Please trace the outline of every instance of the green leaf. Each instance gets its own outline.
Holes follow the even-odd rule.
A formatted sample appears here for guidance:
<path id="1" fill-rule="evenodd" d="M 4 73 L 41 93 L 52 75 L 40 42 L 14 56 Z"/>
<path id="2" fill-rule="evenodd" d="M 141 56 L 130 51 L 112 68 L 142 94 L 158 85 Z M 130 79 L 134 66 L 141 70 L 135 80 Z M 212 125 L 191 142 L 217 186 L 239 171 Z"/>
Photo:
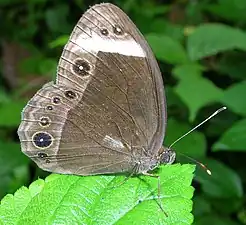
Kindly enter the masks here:
<path id="1" fill-rule="evenodd" d="M 195 222 L 196 220 L 196 218 L 204 214 L 207 214 L 212 212 L 212 208 L 209 201 L 204 197 L 199 195 L 198 195 L 194 197 L 193 202 L 194 203 L 193 206 L 193 211 L 195 218 Z"/>
<path id="2" fill-rule="evenodd" d="M 11 100 L 9 96 L 7 94 L 5 90 L 0 89 L 0 104 L 10 102 Z"/>
<path id="3" fill-rule="evenodd" d="M 210 224 L 221 225 L 239 225 L 239 224 L 233 221 L 228 218 L 220 217 L 216 215 L 210 214 L 208 215 L 206 215 L 198 219 L 194 222 L 194 225 L 206 225 Z"/>
<path id="4" fill-rule="evenodd" d="M 224 132 L 220 138 L 212 147 L 213 151 L 237 151 L 241 151 L 245 152 L 246 150 L 245 145 L 246 147 L 246 119 L 242 119 L 244 120 L 237 121 L 231 128 Z"/>
<path id="5" fill-rule="evenodd" d="M 70 27 L 68 23 L 67 17 L 69 12 L 69 9 L 67 4 L 60 4 L 53 8 L 49 8 L 45 13 L 45 16 L 46 22 L 51 31 L 56 32 L 60 32 L 69 31 Z M 62 27 L 61 25 L 62 23 Z"/>
<path id="6" fill-rule="evenodd" d="M 22 184 L 26 181 L 27 173 L 27 169 L 29 160 L 28 159 L 21 151 L 20 149 L 20 145 L 18 143 L 8 142 L 1 140 L 0 141 L 0 175 L 1 179 L 0 186 L 0 197 L 1 197 L 7 193 L 7 191 L 15 191 L 17 186 L 24 185 Z"/>
<path id="7" fill-rule="evenodd" d="M 246 52 L 241 52 L 235 51 L 233 52 L 228 53 L 230 54 L 226 54 L 214 65 L 216 70 L 220 73 L 226 74 L 227 75 L 233 78 L 240 79 L 245 79 L 246 77 L 245 70 L 246 72 L 246 64 L 245 62 Z"/>
<path id="8" fill-rule="evenodd" d="M 63 35 L 61 36 L 60 36 L 49 44 L 50 48 L 62 47 L 66 44 L 69 38 L 69 36 L 67 35 Z"/>
<path id="9" fill-rule="evenodd" d="M 170 23 L 170 22 L 165 20 L 161 18 L 162 19 L 157 19 L 153 20 L 153 21 L 149 27 L 148 33 L 156 33 L 164 35 L 164 34 L 169 37 L 180 42 L 182 42 L 184 39 L 184 29 L 181 25 Z"/>
<path id="10" fill-rule="evenodd" d="M 186 53 L 182 45 L 176 40 L 164 35 L 149 34 L 145 36 L 153 51 L 156 56 L 159 60 L 162 60 L 171 64 L 180 64 L 185 63 L 189 61 Z"/>
<path id="11" fill-rule="evenodd" d="M 242 207 L 243 203 L 243 198 L 238 198 L 233 197 L 229 198 L 210 198 L 210 202 L 214 211 L 215 209 L 218 212 L 225 214 L 229 214 L 238 212 L 238 210 Z"/>
<path id="12" fill-rule="evenodd" d="M 26 103 L 21 101 L 12 101 L 10 102 L 1 104 L 0 107 L 0 126 L 7 126 L 9 127 L 14 126 L 18 126 L 20 122 L 21 118 L 21 112 L 23 109 Z"/>
<path id="13" fill-rule="evenodd" d="M 189 135 L 181 141 L 176 143 L 174 148 L 178 155 L 179 151 L 180 152 L 186 155 L 188 155 L 196 158 L 203 157 L 205 156 L 206 150 L 206 141 L 205 136 L 201 133 L 197 131 L 194 131 Z M 171 118 L 171 119 L 168 120 L 166 135 L 165 140 L 165 145 L 168 146 L 192 128 L 186 124 L 178 122 Z"/>
<path id="14" fill-rule="evenodd" d="M 209 159 L 203 160 L 203 161 L 208 167 L 211 171 L 212 173 L 211 177 L 202 170 L 197 170 L 197 175 L 194 179 L 198 180 L 201 184 L 202 189 L 205 194 L 211 197 L 224 199 L 227 198 L 239 198 L 243 196 L 243 192 L 242 183 L 240 178 L 238 174 L 228 167 L 220 162 L 215 160 Z"/>
<path id="15" fill-rule="evenodd" d="M 207 10 L 215 15 L 216 15 L 228 20 L 232 20 L 236 22 L 241 22 L 246 20 L 246 13 L 245 15 L 246 7 L 246 1 L 244 0 L 220 0 L 216 1 L 219 3 L 215 4 L 211 4 L 206 7 Z"/>
<path id="16" fill-rule="evenodd" d="M 68 175 L 62 175 L 52 174 L 44 180 L 38 180 L 31 184 L 29 189 L 23 187 L 17 191 L 14 195 L 8 195 L 1 201 L 0 210 L 0 222 L 7 224 L 89 224 L 132 224 L 132 221 L 137 224 L 190 224 L 194 221 L 191 213 L 192 207 L 192 201 L 190 200 L 193 194 L 193 189 L 190 185 L 195 167 L 191 165 L 182 165 L 176 164 L 171 166 L 164 166 L 160 168 L 161 186 L 162 206 L 168 217 L 161 211 L 156 199 L 157 193 L 157 179 L 145 176 L 133 177 L 126 181 L 123 185 L 116 187 L 124 178 L 123 176 L 90 176 L 84 177 Z"/>
<path id="17" fill-rule="evenodd" d="M 233 28 L 229 26 L 221 24 L 203 24 L 195 29 L 194 33 L 189 36 L 187 42 L 187 48 L 188 54 L 191 59 L 195 61 L 224 51 L 235 49 L 246 50 L 246 35 L 243 31 L 236 28 Z"/>
<path id="18" fill-rule="evenodd" d="M 222 99 L 221 98 L 221 102 L 227 106 L 228 108 L 234 112 L 244 116 L 246 116 L 246 106 L 244 97 L 241 96 L 246 96 L 246 81 L 242 81 L 244 82 L 237 83 L 228 88 L 225 92 L 224 90 L 224 95 Z"/>
<path id="19" fill-rule="evenodd" d="M 241 222 L 242 224 L 246 224 L 246 211 L 244 207 L 242 210 L 241 208 L 241 210 L 238 214 L 238 218 Z"/>
<path id="20" fill-rule="evenodd" d="M 181 65 L 174 68 L 173 73 L 175 77 L 179 79 L 178 85 L 174 88 L 175 91 L 188 107 L 190 112 L 189 120 L 192 121 L 194 120 L 198 111 L 203 107 L 211 103 L 219 101 L 223 95 L 223 91 L 219 88 L 214 85 L 211 81 L 207 79 L 202 77 L 202 73 L 203 67 L 197 64 L 189 64 L 185 65 Z"/>
<path id="21" fill-rule="evenodd" d="M 22 60 L 19 66 L 20 71 L 24 74 L 31 74 L 44 75 L 56 73 L 57 61 L 51 58 L 48 58 L 41 55 L 38 55 Z"/>

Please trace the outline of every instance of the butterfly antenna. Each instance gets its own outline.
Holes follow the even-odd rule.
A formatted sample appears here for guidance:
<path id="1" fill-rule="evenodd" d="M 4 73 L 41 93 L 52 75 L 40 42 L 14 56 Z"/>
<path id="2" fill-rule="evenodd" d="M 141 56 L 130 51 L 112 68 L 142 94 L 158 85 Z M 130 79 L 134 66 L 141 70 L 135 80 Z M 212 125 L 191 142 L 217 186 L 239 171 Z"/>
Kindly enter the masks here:
<path id="1" fill-rule="evenodd" d="M 183 156 L 184 156 L 196 164 L 200 166 L 206 171 L 208 175 L 212 175 L 211 171 L 202 163 L 193 158 L 186 155 L 180 152 L 178 153 Z"/>
<path id="2" fill-rule="evenodd" d="M 188 135 L 202 125 L 215 116 L 226 109 L 228 109 L 224 106 L 217 110 L 207 118 L 199 124 L 183 135 L 171 144 L 169 147 L 170 148 L 175 145 L 175 144 L 186 136 Z"/>
<path id="3" fill-rule="evenodd" d="M 168 147 L 171 148 L 175 145 L 175 144 L 186 136 L 188 135 L 199 127 L 201 126 L 209 120 L 218 114 L 226 109 L 228 109 L 224 106 L 217 110 L 207 118 L 199 124 L 183 135 L 175 141 Z M 181 154 L 189 159 L 199 165 L 204 169 L 205 169 L 208 174 L 211 175 L 211 172 L 205 165 L 190 157 L 181 153 L 178 154 Z"/>

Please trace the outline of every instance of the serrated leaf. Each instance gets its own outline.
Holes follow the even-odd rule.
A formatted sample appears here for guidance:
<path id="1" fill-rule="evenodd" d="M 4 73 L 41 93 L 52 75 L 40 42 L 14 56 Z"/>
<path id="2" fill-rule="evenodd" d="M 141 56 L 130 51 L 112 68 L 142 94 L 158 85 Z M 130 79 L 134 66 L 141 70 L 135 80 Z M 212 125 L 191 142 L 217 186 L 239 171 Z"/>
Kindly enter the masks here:
<path id="1" fill-rule="evenodd" d="M 83 177 L 68 175 L 62 175 L 52 174 L 44 180 L 39 180 L 33 183 L 28 189 L 24 187 L 17 191 L 14 196 L 8 195 L 1 201 L 0 210 L 0 222 L 7 224 L 72 224 L 118 224 L 192 224 L 193 218 L 191 213 L 192 205 L 191 198 L 193 194 L 193 189 L 190 185 L 195 167 L 191 165 L 182 165 L 177 164 L 170 166 L 162 166 L 160 169 L 162 206 L 168 217 L 161 211 L 156 199 L 157 193 L 157 178 L 143 176 L 139 177 L 132 177 L 119 187 L 114 187 L 125 178 L 122 176 L 91 176 Z"/>
<path id="2" fill-rule="evenodd" d="M 197 131 L 195 131 L 181 141 L 177 143 L 176 143 L 174 148 L 178 155 L 179 152 L 196 158 L 203 157 L 205 157 L 206 147 L 206 141 L 205 136 L 201 133 Z M 168 120 L 165 141 L 165 145 L 168 146 L 192 128 L 186 124 L 178 122 L 171 118 L 171 119 Z"/>
<path id="3" fill-rule="evenodd" d="M 21 101 L 13 101 L 5 103 L 4 103 L 0 105 L 0 126 L 9 126 L 7 127 L 14 126 L 18 126 L 20 122 L 21 114 L 21 112 L 24 107 L 26 103 Z"/>
<path id="4" fill-rule="evenodd" d="M 212 173 L 211 177 L 203 171 L 197 170 L 197 171 L 195 179 L 199 181 L 201 183 L 201 187 L 204 193 L 210 197 L 226 199 L 227 198 L 239 198 L 243 196 L 243 191 L 242 182 L 238 174 L 228 167 L 220 162 L 215 160 L 209 159 L 204 159 L 203 162 L 210 169 Z"/>
<path id="5" fill-rule="evenodd" d="M 246 33 L 241 30 L 226 25 L 220 24 L 204 24 L 196 28 L 194 32 L 189 36 L 187 42 L 187 48 L 188 54 L 191 60 L 197 60 L 213 55 L 217 54 L 217 53 L 234 49 L 246 50 Z"/>
<path id="6" fill-rule="evenodd" d="M 244 120 L 237 121 L 231 128 L 224 132 L 220 138 L 212 147 L 213 151 L 238 151 L 246 151 L 246 119 L 242 119 Z"/>
<path id="7" fill-rule="evenodd" d="M 244 116 L 246 116 L 246 108 L 245 99 L 241 96 L 246 96 L 246 81 L 244 81 L 233 85 L 226 90 L 224 91 L 224 95 L 222 99 L 221 98 L 221 102 L 227 106 L 228 108 L 234 112 Z"/>
<path id="8" fill-rule="evenodd" d="M 171 64 L 180 64 L 185 63 L 189 61 L 186 52 L 181 44 L 176 40 L 164 35 L 149 34 L 145 36 L 153 51 L 156 57 L 160 60 L 167 62 Z"/>
<path id="9" fill-rule="evenodd" d="M 187 106 L 190 112 L 189 120 L 192 121 L 194 120 L 199 109 L 211 103 L 217 102 L 221 99 L 223 95 L 223 91 L 219 88 L 214 85 L 211 81 L 207 79 L 202 77 L 202 72 L 203 68 L 199 65 L 195 64 L 188 64 L 186 65 L 181 65 L 174 68 L 173 73 L 175 77 L 179 79 L 179 83 L 174 89 L 175 91 Z"/>

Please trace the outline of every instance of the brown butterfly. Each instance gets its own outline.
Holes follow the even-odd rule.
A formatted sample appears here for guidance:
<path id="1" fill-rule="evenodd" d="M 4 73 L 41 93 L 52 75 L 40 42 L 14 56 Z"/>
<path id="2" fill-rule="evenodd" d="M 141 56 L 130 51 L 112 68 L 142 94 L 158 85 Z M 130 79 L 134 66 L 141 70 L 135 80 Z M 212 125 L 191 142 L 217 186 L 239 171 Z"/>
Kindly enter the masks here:
<path id="1" fill-rule="evenodd" d="M 162 164 L 170 164 L 174 162 L 176 153 L 169 148 L 162 147 L 167 121 L 166 104 L 162 77 L 154 55 L 143 36 L 126 14 L 115 5 L 107 3 L 93 6 L 83 15 L 76 25 L 63 51 L 58 65 L 56 81 L 44 85 L 27 104 L 22 113 L 22 121 L 17 132 L 21 142 L 22 151 L 36 163 L 42 169 L 56 173 L 86 175 L 119 173 L 144 174 Z"/>

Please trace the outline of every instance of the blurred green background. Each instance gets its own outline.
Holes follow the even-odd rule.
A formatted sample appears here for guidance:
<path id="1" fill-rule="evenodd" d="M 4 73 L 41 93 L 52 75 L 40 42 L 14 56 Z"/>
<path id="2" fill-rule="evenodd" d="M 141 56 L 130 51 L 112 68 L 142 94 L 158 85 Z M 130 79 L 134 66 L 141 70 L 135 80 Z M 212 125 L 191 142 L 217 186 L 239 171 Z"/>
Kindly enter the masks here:
<path id="1" fill-rule="evenodd" d="M 148 0 L 116 0 L 111 2 L 121 7 L 131 18 L 149 42 L 158 60 L 163 75 L 167 97 L 168 123 L 165 145 L 171 144 L 177 138 L 203 120 L 221 106 L 227 106 L 228 110 L 220 114 L 175 145 L 179 162 L 192 162 L 178 153 L 181 152 L 207 165 L 212 170 L 212 176 L 208 176 L 198 165 L 193 184 L 195 191 L 193 213 L 195 217 L 195 224 L 236 224 L 246 224 L 245 194 L 246 174 L 246 47 L 246 0 L 178 0 L 174 1 Z M 20 112 L 30 98 L 42 85 L 55 77 L 57 63 L 63 47 L 66 42 L 71 31 L 83 12 L 90 6 L 101 1 L 90 1 L 76 0 L 72 1 L 42 0 L 23 1 L 19 0 L 0 0 L 0 131 L 0 198 L 9 193 L 13 193 L 23 185 L 27 186 L 39 177 L 44 178 L 49 174 L 41 171 L 21 152 L 16 131 L 20 121 Z"/>

